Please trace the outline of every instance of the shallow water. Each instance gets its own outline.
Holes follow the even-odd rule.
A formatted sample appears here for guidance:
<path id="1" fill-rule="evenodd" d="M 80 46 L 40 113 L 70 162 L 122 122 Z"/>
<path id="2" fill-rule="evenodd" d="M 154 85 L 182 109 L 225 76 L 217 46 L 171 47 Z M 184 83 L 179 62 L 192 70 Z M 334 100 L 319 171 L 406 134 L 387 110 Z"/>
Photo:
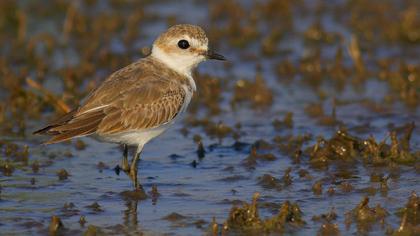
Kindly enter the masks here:
<path id="1" fill-rule="evenodd" d="M 313 216 L 326 213 L 333 208 L 339 217 L 334 221 L 343 235 L 357 233 L 356 223 L 346 228 L 344 214 L 355 208 L 364 196 L 368 195 L 363 189 L 373 186 L 378 189 L 379 184 L 370 182 L 371 173 L 392 174 L 392 168 L 364 165 L 358 160 L 354 162 L 333 164 L 326 170 L 314 169 L 303 156 L 301 163 L 295 163 L 289 155 L 275 147 L 257 152 L 272 153 L 277 159 L 273 161 L 259 162 L 253 171 L 244 167 L 243 161 L 250 153 L 252 144 L 262 139 L 275 146 L 273 140 L 276 136 L 290 134 L 294 136 L 309 133 L 314 136 L 304 147 L 314 144 L 317 136 L 332 137 L 339 125 L 329 126 L 320 125 L 317 119 L 309 117 L 304 111 L 309 103 L 319 101 L 317 89 L 310 86 L 299 76 L 287 83 L 279 82 L 271 66 L 282 60 L 282 56 L 268 57 L 261 56 L 256 60 L 243 60 L 243 54 L 259 54 L 259 49 L 255 44 L 245 48 L 235 48 L 224 42 L 217 42 L 219 51 L 227 56 L 233 67 L 227 71 L 220 62 L 206 62 L 197 69 L 202 74 L 223 77 L 223 101 L 219 104 L 224 112 L 209 118 L 216 122 L 221 121 L 231 127 L 241 123 L 240 147 L 235 149 L 235 140 L 229 136 L 221 141 L 210 137 L 201 127 L 192 127 L 185 121 L 179 122 L 158 138 L 146 145 L 139 164 L 139 179 L 148 193 L 155 184 L 161 196 L 156 199 L 149 198 L 141 201 L 125 198 L 121 193 L 132 188 L 128 178 L 124 173 L 116 174 L 113 168 L 119 164 L 122 152 L 116 145 L 103 143 L 89 138 L 81 138 L 88 146 L 81 151 L 69 143 L 44 146 L 38 144 L 45 138 L 30 135 L 31 131 L 45 124 L 45 119 L 27 121 L 26 135 L 0 134 L 0 139 L 22 145 L 28 145 L 30 151 L 29 164 L 38 161 L 41 167 L 38 173 L 33 173 L 30 165 L 16 168 L 11 176 L 0 175 L 0 234 L 46 234 L 52 215 L 60 216 L 65 228 L 64 235 L 85 232 L 91 224 L 110 234 L 133 234 L 137 232 L 156 234 L 197 235 L 211 232 L 210 226 L 213 216 L 220 225 L 227 219 L 234 200 L 250 202 L 254 192 L 262 193 L 259 201 L 280 204 L 287 200 L 298 203 L 307 224 L 295 232 L 300 235 L 314 235 L 323 223 L 310 220 Z M 383 140 L 388 134 L 389 124 L 400 126 L 409 122 L 420 120 L 418 106 L 407 108 L 401 100 L 389 106 L 381 99 L 390 92 L 387 83 L 372 76 L 360 88 L 347 83 L 341 92 L 331 81 L 326 80 L 320 88 L 328 95 L 323 105 L 325 113 L 329 114 L 333 108 L 333 98 L 352 102 L 336 107 L 336 118 L 346 126 L 351 134 L 367 139 L 371 134 L 378 140 Z M 208 26 L 208 3 L 189 1 L 160 1 L 146 5 L 144 9 L 159 17 L 142 25 L 141 34 L 135 45 L 136 49 L 149 45 L 157 34 L 166 28 L 166 18 L 171 16 L 179 22 L 188 22 Z M 398 165 L 398 177 L 391 177 L 388 181 L 389 191 L 385 194 L 378 193 L 369 195 L 371 207 L 379 203 L 390 213 L 383 227 L 377 222 L 369 232 L 376 235 L 384 234 L 386 227 L 398 228 L 401 219 L 394 213 L 404 205 L 412 191 L 420 192 L 418 157 L 416 163 L 411 165 Z M 243 78 L 251 80 L 255 77 L 257 64 L 261 65 L 263 78 L 274 94 L 273 104 L 267 109 L 253 109 L 246 105 L 237 105 L 235 110 L 230 105 L 234 83 Z M 290 51 L 285 57 L 297 63 L 300 57 L 313 51 L 304 41 L 302 34 L 315 20 L 315 7 L 311 1 L 306 1 L 307 13 L 304 17 L 295 16 L 294 27 L 296 31 L 282 39 L 280 46 L 282 51 Z M 398 43 L 392 47 L 383 46 L 372 53 L 371 57 L 400 56 L 407 61 L 418 63 L 419 43 L 407 45 Z M 280 179 L 291 166 L 292 184 L 279 190 L 265 188 L 258 184 L 260 176 L 268 174 Z M 324 28 L 329 31 L 341 32 L 346 42 L 350 40 L 350 30 L 345 25 L 335 22 L 334 18 L 328 11 L 322 18 Z M 53 66 L 58 68 L 78 61 L 71 48 L 56 52 Z M 282 119 L 287 112 L 293 112 L 293 128 L 277 130 L 272 125 L 273 119 Z M 360 99 L 369 99 L 386 106 L 387 112 L 375 112 L 360 103 Z M 44 86 L 59 94 L 62 88 L 56 76 L 49 76 Z M 194 134 L 200 134 L 206 151 L 204 158 L 197 158 L 197 146 L 193 139 Z M 410 141 L 412 151 L 418 151 L 420 146 L 419 128 L 415 128 Z M 35 18 L 31 23 L 33 31 L 48 28 L 49 23 Z M 337 45 L 325 45 L 322 57 L 333 59 Z M 313 194 L 312 187 L 315 181 L 325 179 L 322 194 L 318 196 Z M 114 39 L 111 49 L 123 55 L 126 51 L 120 39 Z M 263 219 L 277 213 L 279 209 L 259 207 Z M 59 180 L 56 173 L 63 168 L 71 175 L 66 180 Z M 302 169 L 308 170 L 313 179 L 300 178 L 297 172 Z M 164 218 L 174 212 L 186 217 L 172 221 Z M 346 192 L 340 189 L 341 182 L 351 183 L 353 190 Z M 343 170 L 352 174 L 345 177 L 337 177 L 331 182 L 331 176 L 340 176 Z M 327 193 L 328 187 L 334 187 L 337 192 L 330 197 Z M 96 202 L 100 205 L 100 210 L 86 207 Z M 83 226 L 78 222 L 83 214 L 88 222 Z M 203 108 L 197 115 L 186 116 L 207 117 Z M 352 64 L 350 56 L 344 55 L 345 64 Z M 107 4 L 99 5 L 95 9 L 110 9 Z M 186 136 L 180 131 L 186 127 L 190 133 Z M 64 204 L 74 203 L 74 207 L 65 209 Z M 243 6 L 252 6 L 252 1 L 247 1 Z M 334 1 L 338 6 L 346 1 Z M 43 115 L 49 117 L 51 112 Z M 99 167 L 100 162 L 106 166 Z"/>

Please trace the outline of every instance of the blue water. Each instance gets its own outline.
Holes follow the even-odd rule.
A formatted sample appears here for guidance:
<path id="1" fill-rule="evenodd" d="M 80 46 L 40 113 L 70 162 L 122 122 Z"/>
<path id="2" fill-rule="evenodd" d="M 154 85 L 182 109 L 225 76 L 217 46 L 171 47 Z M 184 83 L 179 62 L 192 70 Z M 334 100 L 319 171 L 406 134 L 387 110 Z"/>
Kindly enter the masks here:
<path id="1" fill-rule="evenodd" d="M 241 53 L 258 53 L 259 48 L 252 45 L 243 51 L 231 48 L 227 43 L 219 42 L 219 50 L 227 56 L 234 67 L 229 71 L 225 70 L 222 64 L 217 62 L 207 62 L 199 66 L 199 72 L 222 77 L 227 86 L 223 93 L 222 114 L 211 118 L 216 122 L 221 121 L 231 126 L 241 122 L 243 134 L 239 140 L 245 144 L 242 150 L 237 151 L 232 146 L 235 141 L 230 137 L 223 140 L 221 144 L 207 136 L 200 127 L 190 127 L 183 121 L 176 124 L 164 134 L 146 145 L 139 166 L 139 179 L 148 193 L 153 185 L 157 185 L 160 195 L 156 203 L 150 198 L 143 201 L 126 200 L 120 193 L 132 187 L 127 176 L 123 173 L 117 176 L 113 168 L 120 162 L 122 152 L 116 145 L 103 143 L 89 138 L 81 138 L 88 145 L 85 150 L 77 150 L 73 145 L 63 144 L 45 146 L 39 145 L 41 138 L 30 135 L 31 130 L 41 126 L 45 121 L 30 121 L 26 138 L 1 137 L 30 147 L 30 162 L 39 161 L 42 167 L 36 175 L 29 167 L 18 168 L 10 177 L 0 176 L 0 231 L 9 235 L 45 234 L 52 215 L 60 216 L 68 233 L 85 231 L 88 225 L 94 225 L 111 234 L 133 233 L 191 235 L 203 234 L 208 228 L 213 217 L 221 224 L 227 219 L 232 204 L 225 203 L 234 200 L 250 201 L 254 192 L 261 192 L 261 201 L 281 203 L 287 200 L 299 203 L 307 224 L 296 233 L 300 235 L 314 235 L 322 223 L 311 221 L 312 216 L 328 212 L 333 206 L 338 215 L 337 223 L 342 234 L 352 234 L 357 231 L 354 224 L 347 230 L 344 224 L 344 213 L 356 207 L 365 194 L 362 189 L 372 186 L 378 187 L 377 183 L 370 183 L 370 174 L 374 172 L 388 173 L 389 169 L 365 167 L 360 163 L 352 167 L 354 178 L 344 180 L 353 184 L 354 190 L 344 194 L 334 183 L 324 183 L 322 196 L 315 196 L 311 189 L 314 182 L 327 177 L 339 170 L 333 167 L 326 171 L 313 170 L 307 163 L 294 164 L 288 156 L 276 149 L 268 150 L 278 158 L 274 162 L 260 162 L 254 170 L 248 170 L 240 164 L 249 154 L 251 144 L 260 139 L 270 142 L 277 135 L 310 133 L 316 136 L 332 137 L 337 128 L 318 125 L 316 120 L 307 116 L 304 111 L 305 105 L 318 99 L 315 90 L 297 78 L 291 84 L 279 83 L 271 67 L 282 58 L 262 58 L 256 61 L 241 60 Z M 380 141 L 386 136 L 388 123 L 402 124 L 420 120 L 419 109 L 409 110 L 401 103 L 393 104 L 386 114 L 375 113 L 355 102 L 337 108 L 337 118 L 350 128 L 366 123 L 370 124 L 369 132 L 356 134 L 366 138 L 371 134 Z M 178 21 L 208 26 L 208 4 L 203 1 L 184 1 L 160 1 L 146 6 L 145 10 L 160 17 L 141 28 L 142 36 L 135 45 L 138 49 L 150 45 L 155 37 L 167 27 L 165 17 L 175 16 Z M 262 63 L 264 79 L 274 93 L 274 104 L 267 110 L 254 110 L 245 105 L 233 110 L 229 104 L 234 83 L 240 79 L 254 79 L 256 63 Z M 387 224 L 396 229 L 401 220 L 393 213 L 405 204 L 411 191 L 420 191 L 418 172 L 412 167 L 400 166 L 400 177 L 389 179 L 389 192 L 385 197 L 378 193 L 370 198 L 370 207 L 380 203 L 390 214 L 386 219 Z M 357 101 L 365 97 L 379 102 L 389 91 L 385 83 L 372 78 L 363 87 L 363 92 L 347 84 L 344 91 L 339 91 L 330 83 L 323 83 L 322 88 L 330 96 L 324 103 L 324 109 L 328 114 L 332 108 L 332 94 L 340 99 Z M 282 48 L 292 50 L 290 58 L 299 58 L 309 50 L 299 34 L 312 24 L 313 14 L 298 19 L 293 23 L 298 32 L 282 43 Z M 258 183 L 258 178 L 266 173 L 280 179 L 288 167 L 292 167 L 292 185 L 280 191 L 263 189 Z M 77 62 L 77 53 L 70 50 L 54 55 L 54 67 L 62 67 Z M 283 118 L 286 112 L 293 112 L 294 127 L 289 130 L 276 131 L 271 124 L 273 120 Z M 322 20 L 325 29 L 342 33 L 347 38 L 352 34 L 329 15 Z M 205 158 L 198 160 L 196 152 L 197 147 L 193 140 L 194 133 L 202 136 L 206 151 Z M 49 77 L 44 86 L 59 94 L 62 89 L 57 77 Z M 187 217 L 183 220 L 172 222 L 162 219 L 173 211 Z M 413 150 L 418 150 L 420 143 L 418 127 L 412 135 L 411 146 Z M 115 39 L 112 44 L 115 51 L 123 54 L 126 50 L 120 40 Z M 70 174 L 67 180 L 59 180 L 56 173 L 64 167 Z M 50 30 L 55 23 L 40 21 L 37 30 Z M 313 179 L 307 180 L 300 178 L 297 172 L 301 169 L 308 170 Z M 377 55 L 400 54 L 397 47 L 395 52 L 385 47 Z M 86 206 L 98 202 L 103 211 L 96 212 Z M 269 210 L 260 208 L 261 217 L 270 217 L 274 213 Z M 378 235 L 384 232 L 378 223 L 370 232 Z M 76 207 L 69 212 L 62 209 L 65 203 L 73 203 Z M 326 191 L 331 186 L 336 188 L 335 196 L 328 196 Z M 82 214 L 88 220 L 84 227 L 80 226 L 79 219 Z M 187 125 L 189 132 L 188 136 L 183 136 L 180 130 Z M 193 223 L 199 220 L 204 220 L 203 228 L 199 228 Z M 336 49 L 326 52 L 326 57 L 333 58 Z M 223 179 L 234 176 L 240 176 L 237 180 L 227 181 Z M 102 170 L 97 167 L 100 161 L 108 167 Z M 109 5 L 103 3 L 98 9 L 109 9 Z M 199 162 L 195 169 L 190 163 L 195 160 Z M 67 151 L 72 152 L 72 157 L 64 156 Z M 36 183 L 32 186 L 30 178 L 36 178 Z M 346 54 L 345 63 L 352 63 Z M 419 45 L 414 45 L 413 50 L 419 51 Z M 252 6 L 252 1 L 246 1 L 245 5 Z M 233 167 L 232 171 L 226 171 L 226 167 Z M 309 9 L 314 6 L 307 0 Z"/>

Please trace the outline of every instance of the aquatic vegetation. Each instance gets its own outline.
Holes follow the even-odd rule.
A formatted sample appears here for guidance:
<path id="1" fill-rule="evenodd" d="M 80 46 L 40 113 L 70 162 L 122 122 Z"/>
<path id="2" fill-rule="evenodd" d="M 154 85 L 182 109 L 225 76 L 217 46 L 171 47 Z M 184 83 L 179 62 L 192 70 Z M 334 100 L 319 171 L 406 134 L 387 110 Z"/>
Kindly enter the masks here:
<path id="1" fill-rule="evenodd" d="M 339 187 L 341 191 L 346 193 L 351 192 L 354 188 L 352 184 L 348 182 L 342 182 L 339 186 Z"/>
<path id="2" fill-rule="evenodd" d="M 357 156 L 360 144 L 361 141 L 357 138 L 351 136 L 344 130 L 338 130 L 332 138 L 328 140 L 321 138 L 318 139 L 316 144 L 311 147 L 307 148 L 307 152 L 309 152 L 311 166 L 312 165 L 315 167 L 323 167 L 328 166 L 330 162 L 335 160 L 346 161 L 351 161 Z"/>
<path id="3" fill-rule="evenodd" d="M 287 168 L 282 178 L 282 181 L 285 186 L 288 186 L 292 184 L 293 180 L 291 176 L 292 168 L 290 167 L 288 168 Z"/>
<path id="4" fill-rule="evenodd" d="M 361 0 L 327 1 L 277 0 L 255 1 L 220 0 L 201 2 L 188 1 L 180 5 L 170 1 L 128 1 L 120 0 L 98 1 L 74 1 L 51 0 L 48 5 L 8 0 L 0 3 L 0 231 L 9 234 L 128 234 L 203 234 L 219 235 L 288 233 L 318 235 L 362 234 L 419 235 L 418 200 L 418 175 L 420 171 L 420 158 L 418 129 L 420 92 L 420 65 L 418 60 L 420 36 L 419 3 L 414 0 L 365 1 Z M 229 61 L 218 66 L 206 65 L 195 73 L 197 88 L 185 118 L 179 120 L 178 126 L 150 147 L 140 164 L 147 167 L 139 174 L 144 180 L 146 190 L 128 191 L 122 176 L 114 175 L 113 167 L 120 154 L 119 150 L 106 147 L 93 140 L 81 139 L 51 147 L 39 146 L 42 141 L 30 134 L 34 128 L 59 116 L 74 107 L 109 74 L 151 52 L 150 39 L 167 25 L 191 21 L 203 26 L 214 44 L 209 45 L 225 54 Z M 382 206 L 370 206 L 367 197 L 358 205 L 348 206 L 349 213 L 338 207 L 328 212 L 320 210 L 338 203 L 338 199 L 351 203 L 366 195 Z M 251 203 L 243 203 L 249 192 L 261 191 L 262 201 L 257 194 Z M 303 228 L 303 215 L 313 218 Z M 397 204 L 382 204 L 392 199 Z M 226 204 L 233 205 L 229 215 Z"/>
<path id="5" fill-rule="evenodd" d="M 329 196 L 331 196 L 335 194 L 335 190 L 334 187 L 329 187 L 331 188 L 328 188 L 327 192 Z"/>
<path id="6" fill-rule="evenodd" d="M 86 208 L 90 209 L 95 212 L 99 212 L 103 211 L 103 210 L 100 205 L 96 202 L 93 203 L 89 205 L 85 206 Z"/>
<path id="7" fill-rule="evenodd" d="M 40 165 L 38 161 L 34 161 L 31 166 L 33 173 L 38 173 L 40 168 Z"/>
<path id="8" fill-rule="evenodd" d="M 91 236 L 100 235 L 104 235 L 103 229 L 102 231 L 101 228 L 93 225 L 89 225 L 86 230 L 83 234 L 85 236 Z"/>
<path id="9" fill-rule="evenodd" d="M 273 145 L 267 141 L 263 139 L 258 139 L 260 140 L 256 140 L 252 145 L 252 148 L 255 148 L 255 151 L 268 151 L 273 149 Z"/>
<path id="10" fill-rule="evenodd" d="M 393 233 L 396 235 L 414 235 L 419 233 L 420 231 L 420 219 L 419 215 L 420 211 L 420 197 L 417 196 L 416 192 L 413 192 L 410 196 L 404 208 L 401 208 L 397 213 L 400 217 L 401 218 L 401 222 L 399 228 Z"/>
<path id="11" fill-rule="evenodd" d="M 390 134 L 391 143 L 387 144 L 384 140 L 379 143 L 372 137 L 364 141 L 365 151 L 361 154 L 368 160 L 365 160 L 374 164 L 379 165 L 389 164 L 390 162 L 394 162 L 400 164 L 414 164 L 419 157 L 418 154 L 410 152 L 410 146 L 409 146 L 411 135 L 415 126 L 414 127 L 414 123 L 407 124 L 399 140 L 395 131 L 391 131 Z"/>
<path id="12" fill-rule="evenodd" d="M 7 161 L 6 162 L 1 165 L 3 166 L 0 166 L 0 170 L 2 171 L 4 176 L 11 176 L 13 173 L 15 169 L 13 165 Z"/>
<path id="13" fill-rule="evenodd" d="M 276 136 L 273 138 L 273 142 L 278 146 L 279 150 L 286 154 L 290 156 L 294 156 L 294 157 L 297 161 L 299 160 L 302 153 L 302 149 L 303 145 L 307 143 L 311 140 L 312 140 L 312 135 L 310 134 L 305 134 L 303 135 L 297 135 L 295 136 L 291 135 L 279 136 L 281 135 Z"/>
<path id="14" fill-rule="evenodd" d="M 119 194 L 124 198 L 122 199 L 138 201 L 147 199 L 148 197 L 148 196 L 142 187 L 141 189 L 137 189 L 132 191 L 124 191 Z M 153 198 L 152 199 L 153 201 Z"/>
<path id="15" fill-rule="evenodd" d="M 80 212 L 76 207 L 74 204 L 75 203 L 69 202 L 71 203 L 65 203 L 61 210 L 64 216 L 71 216 L 78 215 Z"/>
<path id="16" fill-rule="evenodd" d="M 84 150 L 86 148 L 86 144 L 81 140 L 79 139 L 75 141 L 74 145 L 77 150 Z"/>
<path id="17" fill-rule="evenodd" d="M 349 135 L 345 128 L 338 130 L 335 135 L 328 140 L 326 140 L 322 137 L 318 139 L 316 144 L 306 149 L 306 153 L 308 153 L 310 163 L 315 167 L 325 167 L 335 160 L 346 161 L 350 161 L 361 160 L 366 163 L 376 165 L 391 165 L 392 163 L 405 164 L 412 164 L 418 159 L 417 154 L 411 152 L 409 146 L 411 134 L 414 128 L 414 123 L 409 123 L 400 138 L 398 139 L 396 131 L 391 131 L 390 136 L 391 141 L 389 144 L 384 140 L 379 143 L 372 136 L 364 140 L 355 136 Z"/>
<path id="18" fill-rule="evenodd" d="M 206 152 L 203 144 L 200 140 L 198 143 L 197 151 L 196 151 L 198 159 L 199 158 L 204 158 L 205 156 L 205 154 Z"/>
<path id="19" fill-rule="evenodd" d="M 248 234 L 273 233 L 279 233 L 298 228 L 305 224 L 305 222 L 302 218 L 302 213 L 298 205 L 287 201 L 282 204 L 277 215 L 266 219 L 261 219 L 258 212 L 257 201 L 259 197 L 260 193 L 255 193 L 252 200 L 252 204 L 244 203 L 242 207 L 233 207 L 230 212 L 228 218 L 223 225 L 223 233 L 235 232 Z"/>
<path id="20" fill-rule="evenodd" d="M 359 232 L 369 231 L 373 225 L 373 224 L 378 223 L 385 224 L 385 219 L 389 214 L 385 209 L 378 204 L 377 206 L 373 208 L 368 205 L 369 201 L 369 197 L 364 197 L 357 207 L 350 211 L 346 213 L 346 224 L 349 228 L 352 223 L 356 223 Z"/>
<path id="21" fill-rule="evenodd" d="M 322 182 L 323 181 L 319 180 L 315 182 L 312 187 L 312 190 L 315 195 L 321 195 L 322 193 Z"/>
<path id="22" fill-rule="evenodd" d="M 174 212 L 170 214 L 163 218 L 164 219 L 170 221 L 178 221 L 186 218 L 186 217 L 178 213 Z"/>
<path id="23" fill-rule="evenodd" d="M 257 165 L 258 161 L 262 161 L 262 162 L 266 161 L 271 162 L 269 161 L 274 161 L 278 158 L 271 153 L 265 153 L 261 154 L 257 152 L 257 149 L 255 145 L 254 144 L 251 148 L 250 153 L 242 162 L 242 165 L 248 169 L 255 169 L 256 165 Z"/>
<path id="24" fill-rule="evenodd" d="M 279 191 L 283 188 L 280 180 L 268 174 L 264 174 L 264 175 L 258 178 L 259 179 L 258 184 L 265 188 L 269 189 L 273 189 Z"/>
<path id="25" fill-rule="evenodd" d="M 322 222 L 322 224 L 318 230 L 317 235 L 341 235 L 339 229 L 338 224 L 332 222 L 337 219 L 337 215 L 334 209 L 330 209 L 332 210 L 324 214 L 312 216 L 312 220 L 316 222 Z"/>
<path id="26" fill-rule="evenodd" d="M 331 222 L 337 219 L 337 215 L 334 208 L 333 207 L 330 211 L 324 214 L 316 215 L 311 218 L 313 219 L 311 220 L 316 221 Z"/>
<path id="27" fill-rule="evenodd" d="M 82 217 L 81 215 L 79 219 L 79 223 L 83 228 L 84 226 L 87 222 L 86 217 L 82 215 Z"/>
<path id="28" fill-rule="evenodd" d="M 207 123 L 203 124 L 204 128 L 205 131 L 207 135 L 213 138 L 217 138 L 219 141 L 219 143 L 221 143 L 223 139 L 230 135 L 232 135 L 233 131 L 233 129 L 222 122 L 215 123 L 208 121 L 203 121 Z"/>
<path id="29" fill-rule="evenodd" d="M 224 85 L 223 78 L 219 78 L 206 74 L 201 74 L 197 73 L 193 76 L 196 78 L 196 84 L 200 92 L 200 96 L 194 96 L 192 101 L 189 107 L 189 113 L 195 113 L 200 110 L 205 109 L 207 114 L 211 116 L 219 115 L 222 111 L 220 104 L 223 100 L 222 94 Z"/>
<path id="30" fill-rule="evenodd" d="M 58 216 L 52 216 L 51 219 L 50 224 L 48 228 L 49 234 L 52 235 L 59 235 L 60 233 L 64 228 L 63 224 L 61 220 Z"/>
<path id="31" fill-rule="evenodd" d="M 275 129 L 280 130 L 283 128 L 293 128 L 293 113 L 291 112 L 287 112 L 282 120 L 275 119 L 272 123 Z"/>
<path id="32" fill-rule="evenodd" d="M 233 93 L 233 97 L 231 101 L 231 104 L 234 108 L 235 104 L 242 102 L 248 102 L 252 106 L 256 108 L 268 107 L 272 104 L 273 100 L 273 95 L 271 89 L 267 85 L 261 73 L 257 73 L 254 81 L 242 80 L 237 81 L 234 88 Z"/>
<path id="33" fill-rule="evenodd" d="M 71 175 L 64 169 L 59 169 L 61 170 L 57 171 L 57 177 L 58 175 L 59 180 L 65 180 Z"/>

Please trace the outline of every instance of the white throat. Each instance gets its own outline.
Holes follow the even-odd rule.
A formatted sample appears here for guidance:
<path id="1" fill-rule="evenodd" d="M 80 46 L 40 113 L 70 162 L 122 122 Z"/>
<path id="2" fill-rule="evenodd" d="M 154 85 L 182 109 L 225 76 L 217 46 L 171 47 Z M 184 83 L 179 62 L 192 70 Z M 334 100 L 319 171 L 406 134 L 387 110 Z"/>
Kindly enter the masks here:
<path id="1" fill-rule="evenodd" d="M 192 77 L 192 71 L 197 65 L 200 61 L 198 61 L 196 57 L 192 56 L 179 56 L 179 58 L 176 58 L 166 53 L 161 49 L 159 47 L 153 46 L 151 56 L 156 59 L 157 59 L 167 66 L 171 69 L 187 77 L 194 92 L 195 90 L 196 92 L 196 85 L 194 80 Z"/>

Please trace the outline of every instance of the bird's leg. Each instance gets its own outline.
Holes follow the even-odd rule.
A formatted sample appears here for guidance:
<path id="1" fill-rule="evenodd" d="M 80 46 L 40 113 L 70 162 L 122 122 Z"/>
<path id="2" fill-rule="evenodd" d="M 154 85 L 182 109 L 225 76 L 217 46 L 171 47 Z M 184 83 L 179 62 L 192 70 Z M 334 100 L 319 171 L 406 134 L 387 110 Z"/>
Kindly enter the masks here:
<path id="1" fill-rule="evenodd" d="M 115 173 L 118 175 L 119 175 L 121 170 L 128 174 L 129 170 L 128 157 L 128 145 L 124 144 L 123 145 L 123 156 L 121 161 L 121 165 L 122 166 L 118 165 L 114 168 Z"/>
<path id="2" fill-rule="evenodd" d="M 127 173 L 128 173 L 130 168 L 128 162 L 128 145 L 124 144 L 124 148 L 122 162 L 121 161 L 122 170 Z"/>
<path id="3" fill-rule="evenodd" d="M 129 169 L 129 176 L 132 181 L 133 181 L 135 190 L 139 190 L 143 188 L 142 187 L 141 184 L 139 184 L 137 175 L 138 171 L 138 166 L 137 166 L 139 158 L 143 148 L 143 145 L 139 145 L 134 156 Z"/>

